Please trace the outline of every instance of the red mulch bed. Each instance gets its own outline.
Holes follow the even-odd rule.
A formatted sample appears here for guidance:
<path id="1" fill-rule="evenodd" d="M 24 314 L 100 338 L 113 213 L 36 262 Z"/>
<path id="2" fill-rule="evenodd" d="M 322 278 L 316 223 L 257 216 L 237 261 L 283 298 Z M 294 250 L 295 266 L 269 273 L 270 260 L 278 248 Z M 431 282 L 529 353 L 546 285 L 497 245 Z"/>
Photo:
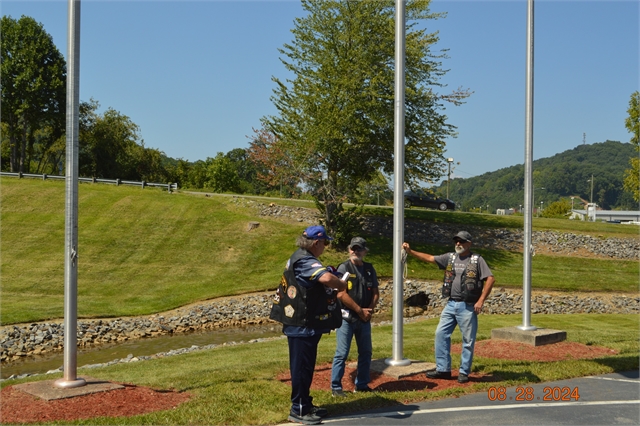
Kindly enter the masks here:
<path id="1" fill-rule="evenodd" d="M 530 345 L 505 340 L 492 339 L 475 342 L 474 359 L 481 357 L 503 359 L 548 362 L 572 359 L 590 359 L 608 355 L 613 355 L 618 352 L 608 348 L 589 346 L 573 342 L 563 342 L 535 347 Z M 443 380 L 427 379 L 423 373 L 398 379 L 375 372 L 371 372 L 371 382 L 368 386 L 377 391 L 394 391 L 427 390 L 438 391 L 454 387 L 467 387 L 476 382 L 490 382 L 498 380 L 492 376 L 473 372 L 469 377 L 469 382 L 465 384 L 458 384 L 457 379 L 457 369 L 451 372 L 454 380 Z M 320 390 L 331 390 L 331 364 L 316 365 L 314 377 L 311 389 Z M 355 388 L 356 369 L 346 366 L 343 381 L 343 390 L 352 392 Z M 286 383 L 290 382 L 290 373 L 286 372 L 277 378 Z M 452 345 L 452 352 L 460 354 L 461 350 L 461 344 Z"/>
<path id="2" fill-rule="evenodd" d="M 26 423 L 81 419 L 103 416 L 115 417 L 130 416 L 173 408 L 189 399 L 190 394 L 156 390 L 125 384 L 125 388 L 117 390 L 58 400 L 46 401 L 8 386 L 2 389 L 0 395 L 0 421 L 4 424 Z M 511 341 L 491 339 L 477 342 L 474 357 L 479 357 L 546 362 L 574 359 L 588 359 L 617 353 L 609 348 L 589 346 L 573 342 L 563 342 L 536 347 Z M 397 380 L 391 377 L 372 372 L 372 381 L 369 386 L 377 391 L 422 390 L 441 390 L 453 387 L 470 386 L 475 382 L 495 381 L 494 377 L 475 373 L 470 375 L 470 381 L 465 385 L 458 384 L 456 380 L 439 380 L 427 379 L 423 373 Z M 318 390 L 330 390 L 331 364 L 317 365 L 312 388 Z M 344 391 L 352 391 L 354 387 L 355 369 L 347 367 L 343 384 Z M 287 383 L 290 378 L 287 372 L 276 379 Z M 452 346 L 452 352 L 460 354 L 461 344 Z M 457 371 L 453 370 L 454 379 Z"/>
<path id="3" fill-rule="evenodd" d="M 162 391 L 121 383 L 124 388 L 70 398 L 47 401 L 8 386 L 1 390 L 0 423 L 5 424 L 44 422 L 50 422 L 60 420 L 88 419 L 102 416 L 117 417 L 124 417 L 164 410 L 169 410 L 190 399 L 190 394 L 167 391 Z"/>

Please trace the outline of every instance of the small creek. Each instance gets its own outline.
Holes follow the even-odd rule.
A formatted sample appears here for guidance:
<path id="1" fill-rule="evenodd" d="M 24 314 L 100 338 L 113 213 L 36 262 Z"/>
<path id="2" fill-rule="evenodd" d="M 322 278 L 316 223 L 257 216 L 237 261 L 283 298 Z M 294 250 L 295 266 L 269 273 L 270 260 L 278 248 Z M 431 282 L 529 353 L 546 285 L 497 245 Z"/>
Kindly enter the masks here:
<path id="1" fill-rule="evenodd" d="M 91 364 L 106 363 L 118 359 L 126 358 L 130 353 L 134 356 L 147 356 L 193 346 L 201 346 L 234 342 L 247 341 L 254 339 L 272 337 L 282 335 L 282 326 L 274 324 L 224 328 L 203 332 L 195 332 L 186 334 L 168 335 L 132 340 L 114 344 L 107 344 L 95 347 L 78 349 L 77 358 L 77 368 Z M 17 361 L 3 363 L 0 373 L 0 378 L 5 379 L 14 374 L 41 374 L 61 367 L 64 362 L 64 353 L 62 351 L 38 356 L 29 356 Z"/>

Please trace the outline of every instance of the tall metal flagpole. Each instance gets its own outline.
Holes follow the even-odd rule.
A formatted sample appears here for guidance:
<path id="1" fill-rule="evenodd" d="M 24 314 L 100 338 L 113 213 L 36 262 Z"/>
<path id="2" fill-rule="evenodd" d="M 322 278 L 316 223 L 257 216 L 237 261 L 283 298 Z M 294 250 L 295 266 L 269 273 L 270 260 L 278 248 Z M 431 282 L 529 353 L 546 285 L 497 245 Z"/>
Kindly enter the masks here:
<path id="1" fill-rule="evenodd" d="M 403 286 L 401 249 L 404 239 L 404 150 L 405 128 L 405 78 L 404 74 L 405 56 L 405 5 L 404 0 L 396 0 L 395 35 L 395 95 L 394 118 L 395 123 L 394 142 L 394 219 L 393 242 L 393 311 L 392 358 L 384 360 L 388 365 L 397 366 L 409 365 L 411 361 L 403 358 Z"/>
<path id="2" fill-rule="evenodd" d="M 78 241 L 78 197 L 79 109 L 79 68 L 80 46 L 80 0 L 68 0 L 68 38 L 66 128 L 66 197 L 65 220 L 65 250 L 64 303 L 64 345 L 63 378 L 54 382 L 56 387 L 65 388 L 74 388 L 86 385 L 85 379 L 77 378 L 77 291 Z"/>
<path id="3" fill-rule="evenodd" d="M 530 321 L 531 317 L 531 260 L 533 248 L 532 243 L 532 220 L 533 204 L 532 200 L 533 190 L 532 169 L 533 147 L 533 100 L 534 94 L 533 90 L 534 82 L 533 74 L 534 62 L 534 0 L 528 0 L 527 23 L 527 45 L 526 68 L 525 145 L 525 195 L 524 222 L 523 273 L 523 325 L 516 327 L 522 330 L 536 330 L 535 326 L 531 325 Z"/>

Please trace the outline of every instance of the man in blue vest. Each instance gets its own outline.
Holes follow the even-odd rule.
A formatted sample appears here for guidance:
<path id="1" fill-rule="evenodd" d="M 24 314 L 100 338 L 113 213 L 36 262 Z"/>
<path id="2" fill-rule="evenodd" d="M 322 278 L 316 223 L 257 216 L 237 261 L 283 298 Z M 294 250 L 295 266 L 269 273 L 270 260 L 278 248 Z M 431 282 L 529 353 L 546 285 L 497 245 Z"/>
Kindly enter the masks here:
<path id="1" fill-rule="evenodd" d="M 270 318 L 283 323 L 283 332 L 288 338 L 291 384 L 291 407 L 288 421 L 312 425 L 321 423 L 322 417 L 327 416 L 327 409 L 313 405 L 310 390 L 316 362 L 318 344 L 323 333 L 327 333 L 340 326 L 341 320 L 340 306 L 335 293 L 346 288 L 346 283 L 324 267 L 318 258 L 332 239 L 327 234 L 323 226 L 310 226 L 298 238 L 296 242 L 298 249 L 287 262 L 272 308 Z"/>
<path id="2" fill-rule="evenodd" d="M 463 340 L 458 383 L 468 383 L 473 359 L 474 348 L 478 324 L 477 315 L 481 313 L 485 301 L 490 293 L 495 281 L 494 276 L 483 258 L 479 255 L 471 252 L 472 238 L 468 232 L 461 231 L 454 237 L 455 245 L 455 253 L 448 253 L 437 256 L 412 250 L 407 242 L 403 243 L 403 249 L 409 254 L 423 261 L 435 264 L 441 269 L 445 270 L 444 282 L 442 289 L 442 297 L 449 299 L 441 314 L 435 337 L 436 369 L 427 372 L 426 377 L 433 379 L 451 379 L 451 335 L 458 324 Z"/>
<path id="3" fill-rule="evenodd" d="M 354 237 L 349 246 L 349 259 L 338 267 L 338 273 L 349 273 L 346 290 L 338 292 L 337 296 L 343 306 L 342 325 L 336 332 L 336 350 L 333 361 L 331 379 L 332 395 L 338 397 L 345 397 L 342 387 L 342 379 L 344 374 L 346 361 L 349 354 L 352 338 L 355 337 L 358 353 L 357 373 L 355 383 L 355 392 L 368 392 L 372 389 L 367 385 L 370 381 L 370 369 L 372 354 L 371 325 L 370 320 L 379 299 L 378 281 L 376 272 L 371 263 L 366 262 L 363 260 L 368 251 L 365 238 L 359 237 Z"/>

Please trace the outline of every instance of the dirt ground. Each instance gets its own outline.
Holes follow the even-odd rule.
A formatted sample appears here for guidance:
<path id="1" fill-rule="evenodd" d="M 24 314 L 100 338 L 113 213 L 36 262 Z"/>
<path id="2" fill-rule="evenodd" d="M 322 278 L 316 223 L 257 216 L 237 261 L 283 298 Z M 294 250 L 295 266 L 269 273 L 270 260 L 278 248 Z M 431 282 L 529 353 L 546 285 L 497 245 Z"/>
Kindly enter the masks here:
<path id="1" fill-rule="evenodd" d="M 173 409 L 192 397 L 187 393 L 156 390 L 122 383 L 125 388 L 66 399 L 46 401 L 9 386 L 4 387 L 0 394 L 0 423 L 5 424 L 12 424 L 95 418 L 99 416 L 124 417 L 157 411 Z M 483 357 L 547 362 L 571 359 L 586 359 L 615 354 L 616 352 L 609 348 L 589 346 L 573 342 L 563 342 L 536 347 L 520 343 L 502 340 L 491 339 L 476 342 L 475 357 Z M 498 380 L 494 377 L 473 373 L 468 384 L 458 384 L 457 380 L 439 380 L 427 379 L 423 374 L 397 379 L 372 372 L 372 382 L 368 385 L 376 391 L 421 390 L 438 391 L 452 387 L 469 387 L 475 382 L 488 382 Z M 312 390 L 330 390 L 331 364 L 323 364 L 316 366 Z M 347 367 L 343 381 L 343 387 L 346 392 L 354 389 L 355 369 Z M 290 381 L 288 374 L 284 374 L 276 379 L 286 383 Z M 460 354 L 461 344 L 452 346 L 452 352 Z M 457 376 L 457 371 L 453 371 L 453 379 Z"/>

